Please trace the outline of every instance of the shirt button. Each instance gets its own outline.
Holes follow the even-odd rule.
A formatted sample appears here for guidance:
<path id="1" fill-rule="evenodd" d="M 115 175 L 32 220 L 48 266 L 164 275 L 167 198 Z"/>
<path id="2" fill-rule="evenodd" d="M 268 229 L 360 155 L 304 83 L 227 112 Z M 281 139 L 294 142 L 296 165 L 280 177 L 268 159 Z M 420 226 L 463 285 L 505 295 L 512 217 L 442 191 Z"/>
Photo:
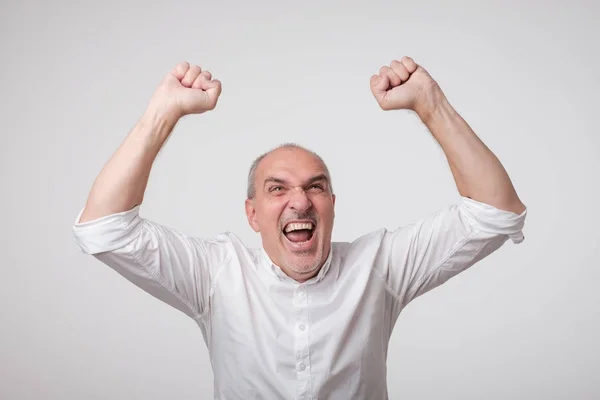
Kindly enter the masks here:
<path id="1" fill-rule="evenodd" d="M 307 294 L 303 291 L 300 291 L 298 294 L 301 298 L 305 296 Z"/>
<path id="2" fill-rule="evenodd" d="M 301 363 L 300 365 L 299 363 L 298 370 L 300 371 L 304 371 L 306 368 L 305 364 Z"/>
<path id="3" fill-rule="evenodd" d="M 299 326 L 300 331 L 304 331 L 305 329 L 305 325 L 302 324 L 300 325 Z"/>

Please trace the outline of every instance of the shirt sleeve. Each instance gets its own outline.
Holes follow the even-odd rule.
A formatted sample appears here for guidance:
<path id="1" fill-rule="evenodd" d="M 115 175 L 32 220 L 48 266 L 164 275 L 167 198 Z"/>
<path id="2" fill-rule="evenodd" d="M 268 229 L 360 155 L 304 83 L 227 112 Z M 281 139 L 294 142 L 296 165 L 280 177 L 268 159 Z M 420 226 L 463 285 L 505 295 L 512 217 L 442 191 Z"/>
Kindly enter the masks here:
<path id="1" fill-rule="evenodd" d="M 193 318 L 198 317 L 207 309 L 216 271 L 226 257 L 228 246 L 224 234 L 212 240 L 206 240 L 190 237 L 178 231 L 141 217 L 139 213 L 140 204 L 130 210 L 105 216 L 91 221 L 79 222 L 83 211 L 79 213 L 73 227 L 75 239 L 80 249 L 85 253 L 93 256 L 148 293 Z"/>
<path id="2" fill-rule="evenodd" d="M 391 231 L 385 229 L 382 240 L 379 257 L 379 271 L 393 295 L 404 305 L 421 295 L 444 283 L 494 252 L 510 239 L 514 243 L 521 243 L 524 239 L 523 230 L 527 209 L 519 215 L 461 196 L 461 202 L 445 208 L 411 225 Z"/>

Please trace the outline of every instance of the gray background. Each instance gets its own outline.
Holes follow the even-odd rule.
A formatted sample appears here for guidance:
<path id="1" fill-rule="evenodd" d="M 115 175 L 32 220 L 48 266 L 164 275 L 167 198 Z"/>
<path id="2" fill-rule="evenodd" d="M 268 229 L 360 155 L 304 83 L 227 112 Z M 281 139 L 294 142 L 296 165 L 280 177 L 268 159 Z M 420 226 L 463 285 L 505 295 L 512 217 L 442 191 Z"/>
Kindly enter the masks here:
<path id="1" fill-rule="evenodd" d="M 440 1 L 380 2 L 182 2 L 119 1 L 115 2 L 12 1 L 1 1 L 1 172 L 2 246 L 0 290 L 0 399 L 191 399 L 212 397 L 212 372 L 200 331 L 191 319 L 146 294 L 77 248 L 70 229 L 98 172 L 140 116 L 160 78 L 181 60 L 197 63 L 223 82 L 223 94 L 214 113 L 182 119 L 155 164 L 142 211 L 145 216 L 193 235 L 209 237 L 226 230 L 235 232 L 250 246 L 259 246 L 259 239 L 246 223 L 243 205 L 247 169 L 254 156 L 282 142 L 296 141 L 319 152 L 329 164 L 338 196 L 334 241 L 349 241 L 373 229 L 407 224 L 459 199 L 443 153 L 418 120 L 408 112 L 381 112 L 369 90 L 369 77 L 393 59 L 409 54 L 436 78 L 452 103 L 505 165 L 529 211 L 523 245 L 508 244 L 491 257 L 411 304 L 401 315 L 391 340 L 388 364 L 389 394 L 392 399 L 591 399 L 600 397 L 598 259 L 598 136 L 599 6 L 593 1 L 535 2 L 446 2 Z"/>

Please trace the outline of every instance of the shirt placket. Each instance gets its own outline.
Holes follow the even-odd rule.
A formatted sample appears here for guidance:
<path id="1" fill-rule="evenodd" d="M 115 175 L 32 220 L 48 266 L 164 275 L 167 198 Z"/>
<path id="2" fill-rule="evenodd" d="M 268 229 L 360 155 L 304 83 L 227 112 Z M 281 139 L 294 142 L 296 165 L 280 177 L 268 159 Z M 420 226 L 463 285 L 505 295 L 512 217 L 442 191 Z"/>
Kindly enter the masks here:
<path id="1" fill-rule="evenodd" d="M 301 400 L 308 400 L 311 398 L 310 393 L 310 371 L 309 344 L 308 340 L 310 329 L 308 318 L 308 297 L 305 285 L 300 285 L 295 289 L 294 296 L 294 301 L 296 321 L 294 329 L 295 331 L 295 349 L 296 361 L 295 359 L 297 382 L 296 399 Z"/>

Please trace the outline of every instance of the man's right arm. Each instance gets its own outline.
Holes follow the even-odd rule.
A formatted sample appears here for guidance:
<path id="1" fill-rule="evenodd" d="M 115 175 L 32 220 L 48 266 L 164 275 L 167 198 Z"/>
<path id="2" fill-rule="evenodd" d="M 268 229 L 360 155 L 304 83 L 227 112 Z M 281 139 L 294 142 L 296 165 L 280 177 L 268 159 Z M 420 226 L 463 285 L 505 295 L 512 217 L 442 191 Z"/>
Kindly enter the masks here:
<path id="1" fill-rule="evenodd" d="M 104 167 L 96 179 L 89 194 L 84 211 L 79 222 L 85 222 L 108 215 L 128 210 L 142 203 L 150 172 L 157 155 L 171 133 L 179 118 L 187 114 L 198 114 L 215 108 L 222 87 L 219 81 L 211 79 L 211 74 L 197 66 L 191 66 L 185 62 L 177 65 L 162 81 L 153 96 L 143 116 L 138 122 L 119 148 Z"/>
<path id="2" fill-rule="evenodd" d="M 138 122 L 130 133 L 102 170 L 94 182 L 79 222 L 85 222 L 97 219 L 104 216 L 132 209 L 133 207 L 142 203 L 151 169 L 157 155 L 173 129 L 177 121 L 173 116 L 164 115 L 148 110 Z"/>
<path id="3" fill-rule="evenodd" d="M 84 208 L 78 216 L 73 228 L 76 241 L 83 252 L 93 256 L 142 289 L 193 318 L 197 318 L 203 315 L 209 303 L 208 298 L 216 267 L 221 265 L 229 249 L 227 237 L 223 235 L 212 240 L 193 238 L 175 230 L 141 217 L 139 212 L 153 163 L 177 122 L 184 115 L 201 113 L 214 108 L 221 91 L 220 81 L 211 80 L 211 73 L 182 62 L 164 78 L 152 98 L 145 113 L 99 174 L 93 185 Z"/>

